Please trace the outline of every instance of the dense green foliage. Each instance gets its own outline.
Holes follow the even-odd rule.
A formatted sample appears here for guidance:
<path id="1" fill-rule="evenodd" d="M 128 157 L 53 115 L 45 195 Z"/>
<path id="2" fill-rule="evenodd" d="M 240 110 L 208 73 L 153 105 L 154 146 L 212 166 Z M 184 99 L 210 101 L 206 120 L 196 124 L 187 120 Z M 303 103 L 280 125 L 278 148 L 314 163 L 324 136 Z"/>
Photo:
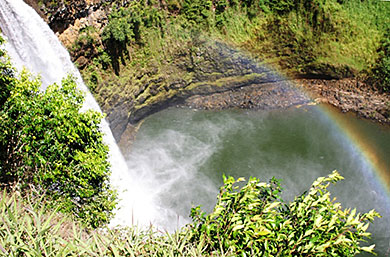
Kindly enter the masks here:
<path id="1" fill-rule="evenodd" d="M 389 31 L 386 33 L 381 45 L 382 45 L 379 50 L 379 58 L 373 69 L 374 82 L 376 86 L 385 91 L 390 91 L 390 28 Z"/>
<path id="2" fill-rule="evenodd" d="M 60 207 L 62 211 L 73 213 L 87 223 L 96 226 L 108 222 L 115 204 L 115 195 L 108 183 L 110 171 L 110 166 L 107 160 L 108 148 L 103 142 L 99 126 L 102 117 L 100 113 L 89 110 L 85 112 L 80 111 L 84 98 L 81 92 L 77 91 L 75 82 L 70 78 L 63 80 L 61 86 L 55 84 L 48 87 L 44 92 L 40 91 L 41 82 L 37 79 L 32 80 L 26 72 L 21 72 L 20 77 L 16 77 L 7 59 L 4 56 L 1 60 L 0 87 L 1 97 L 0 108 L 0 183 L 11 183 L 18 182 L 20 187 L 25 188 L 32 184 L 47 192 Z"/>
<path id="3" fill-rule="evenodd" d="M 207 215 L 197 207 L 192 210 L 192 216 L 194 223 L 190 225 L 191 236 L 192 241 L 206 243 L 205 251 L 211 254 L 222 253 L 233 253 L 244 256 L 353 256 L 362 251 L 372 252 L 374 245 L 367 247 L 361 247 L 359 242 L 371 234 L 366 232 L 369 222 L 379 215 L 374 210 L 364 214 L 356 214 L 356 210 L 342 210 L 340 204 L 331 200 L 327 187 L 343 178 L 335 170 L 330 176 L 318 178 L 307 193 L 302 194 L 289 204 L 283 203 L 279 196 L 281 189 L 279 183 L 275 180 L 271 180 L 269 184 L 261 182 L 256 178 L 251 178 L 246 185 L 241 188 L 236 184 L 244 179 L 235 180 L 231 177 L 224 179 L 225 185 L 221 189 L 217 203 L 212 213 Z"/>
<path id="4" fill-rule="evenodd" d="M 2 192 L 0 200 L 0 213 L 2 220 L 0 227 L 0 256 L 222 256 L 353 256 L 360 251 L 373 252 L 373 246 L 361 247 L 358 243 L 365 237 L 369 237 L 370 233 L 365 232 L 369 223 L 377 214 L 373 211 L 361 215 L 349 210 L 342 210 L 339 204 L 330 200 L 326 188 L 330 182 L 334 182 L 342 178 L 336 172 L 326 178 L 319 178 L 313 185 L 307 194 L 302 195 L 289 204 L 281 203 L 278 195 L 281 187 L 274 179 L 270 184 L 262 183 L 252 177 L 244 187 L 238 188 L 233 178 L 226 179 L 213 212 L 208 215 L 200 212 L 199 208 L 194 208 L 192 212 L 194 223 L 173 234 L 156 232 L 152 227 L 146 230 L 141 230 L 134 227 L 130 228 L 102 229 L 95 231 L 87 230 L 81 223 L 47 208 L 46 196 L 33 190 L 22 197 L 18 191 Z"/>
<path id="5" fill-rule="evenodd" d="M 385 38 L 384 32 L 389 20 L 390 12 L 390 7 L 387 3 L 376 1 L 363 1 L 310 0 L 312 1 L 260 1 L 259 7 L 265 15 L 264 19 L 258 15 L 252 20 L 260 23 L 244 33 L 250 35 L 244 43 L 246 47 L 267 59 L 274 58 L 281 67 L 294 74 L 313 76 L 338 78 L 356 76 L 363 78 L 367 76 L 372 77 L 370 66 L 377 62 L 381 38 Z M 257 8 L 257 1 L 253 1 L 251 8 Z M 230 20 L 226 26 L 231 26 Z"/>
<path id="6" fill-rule="evenodd" d="M 3 105 L 6 101 L 8 97 L 10 92 L 10 88 L 11 88 L 14 81 L 13 78 L 14 74 L 14 70 L 10 62 L 6 53 L 0 48 L 0 106 L 4 106 Z M 0 45 L 4 44 L 4 39 L 0 36 Z"/>
<path id="7" fill-rule="evenodd" d="M 201 25 L 205 26 L 209 26 L 211 21 L 212 15 L 212 10 L 213 4 L 211 0 L 197 0 L 193 1 L 189 0 L 184 0 L 182 4 L 182 9 L 181 7 L 180 13 L 184 16 L 186 20 L 188 20 L 191 26 L 197 26 Z"/>
<path id="8" fill-rule="evenodd" d="M 109 16 L 109 22 L 102 32 L 102 39 L 104 47 L 111 57 L 112 67 L 117 75 L 119 72 L 119 59 L 125 64 L 125 57 L 129 57 L 129 55 L 127 47 L 132 43 L 143 44 L 144 35 L 146 29 L 152 27 L 156 29 L 162 29 L 164 20 L 162 12 L 152 6 L 144 6 L 140 4 L 131 4 L 128 8 L 121 7 L 113 11 Z"/>

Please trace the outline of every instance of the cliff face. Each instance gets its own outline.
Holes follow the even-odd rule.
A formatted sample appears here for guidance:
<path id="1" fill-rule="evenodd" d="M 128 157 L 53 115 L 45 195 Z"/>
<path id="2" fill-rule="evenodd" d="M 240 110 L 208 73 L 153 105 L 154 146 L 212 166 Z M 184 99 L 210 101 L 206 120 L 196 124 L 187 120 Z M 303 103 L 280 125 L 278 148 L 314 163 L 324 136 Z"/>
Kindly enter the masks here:
<path id="1" fill-rule="evenodd" d="M 35 9 L 40 16 L 47 22 L 50 27 L 57 35 L 64 46 L 70 49 L 79 36 L 81 30 L 89 26 L 94 27 L 99 33 L 107 23 L 107 17 L 110 10 L 110 4 L 106 3 L 111 1 L 106 0 L 78 0 L 55 2 L 54 3 L 48 0 L 38 1 L 40 0 L 23 0 L 28 4 Z M 72 55 L 73 61 L 76 61 L 76 57 Z"/>
<path id="2" fill-rule="evenodd" d="M 191 42 L 191 51 L 176 52 L 173 62 L 168 62 L 163 65 L 151 66 L 146 69 L 133 70 L 132 74 L 127 74 L 127 81 L 120 85 L 109 79 L 98 85 L 95 90 L 102 107 L 106 112 L 115 138 L 119 141 L 128 128 L 151 114 L 170 106 L 186 106 L 205 109 L 244 108 L 270 109 L 279 108 L 286 108 L 293 105 L 308 103 L 308 99 L 274 71 L 258 64 L 249 57 L 223 43 L 217 42 L 196 40 Z"/>
<path id="3" fill-rule="evenodd" d="M 233 107 L 250 108 L 274 108 L 287 107 L 293 104 L 302 104 L 308 100 L 291 87 L 281 81 L 282 79 L 269 69 L 257 64 L 245 55 L 223 43 L 206 40 L 200 40 L 196 35 L 192 40 L 178 47 L 170 61 L 164 61 L 163 65 L 155 65 L 151 63 L 141 69 L 134 67 L 124 75 L 123 83 L 109 77 L 99 82 L 94 90 L 95 95 L 107 117 L 116 140 L 120 141 L 124 133 L 136 123 L 149 115 L 162 109 L 174 105 L 185 105 L 200 108 L 229 108 Z M 49 25 L 57 34 L 59 38 L 66 47 L 71 48 L 78 38 L 81 30 L 87 27 L 93 27 L 99 35 L 108 21 L 107 17 L 110 11 L 110 5 L 101 0 L 76 0 L 66 4 L 62 2 L 54 5 L 49 2 L 40 6 L 37 0 L 25 0 L 45 17 Z M 72 59 L 82 67 L 90 61 L 82 46 L 78 51 L 73 51 Z M 235 98 L 224 96 L 225 92 L 240 91 L 243 87 L 252 88 L 247 90 L 244 97 Z M 201 101 L 202 97 L 215 95 L 222 94 L 217 101 Z M 272 97 L 277 95 L 281 96 L 284 91 L 285 95 L 283 103 Z M 265 93 L 269 100 L 265 102 L 259 100 Z M 250 101 L 252 93 L 258 97 L 257 101 Z M 265 83 L 274 83 L 271 90 Z M 231 101 L 225 101 L 221 98 L 226 99 L 231 98 Z"/>
<path id="4" fill-rule="evenodd" d="M 45 19 L 53 31 L 56 32 L 63 33 L 69 26 L 74 25 L 75 21 L 87 17 L 100 8 L 108 0 L 83 0 L 61 1 L 57 1 L 53 2 L 48 0 L 38 1 L 40 0 L 23 0 L 28 4 L 36 10 L 41 17 Z"/>

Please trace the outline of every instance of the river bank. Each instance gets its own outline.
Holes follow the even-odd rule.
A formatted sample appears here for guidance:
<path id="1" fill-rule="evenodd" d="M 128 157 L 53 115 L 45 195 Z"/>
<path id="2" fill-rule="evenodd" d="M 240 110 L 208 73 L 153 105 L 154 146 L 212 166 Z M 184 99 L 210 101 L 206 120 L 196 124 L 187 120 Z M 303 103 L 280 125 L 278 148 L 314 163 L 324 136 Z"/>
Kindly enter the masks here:
<path id="1" fill-rule="evenodd" d="M 390 93 L 382 93 L 375 91 L 368 85 L 355 79 L 347 79 L 333 80 L 307 79 L 299 79 L 295 80 L 295 84 L 307 92 L 316 103 L 327 103 L 339 109 L 343 112 L 352 112 L 357 114 L 358 116 L 386 124 L 390 124 Z"/>
<path id="2" fill-rule="evenodd" d="M 205 110 L 222 110 L 236 108 L 258 110 L 265 110 L 286 109 L 292 107 L 298 107 L 304 105 L 312 105 L 324 103 L 331 105 L 338 109 L 344 113 L 351 112 L 360 117 L 384 124 L 390 125 L 390 95 L 385 93 L 381 93 L 374 91 L 367 85 L 354 79 L 329 80 L 319 79 L 295 79 L 266 83 L 254 84 L 221 92 L 209 92 L 209 94 L 201 94 L 193 95 L 183 100 L 179 103 L 175 102 L 166 105 L 163 109 L 169 106 L 175 106 L 181 108 L 185 108 Z M 144 119 L 135 125 L 129 122 L 121 135 L 119 145 L 124 152 L 130 150 L 126 147 L 129 143 L 134 141 L 138 130 Z"/>
<path id="3" fill-rule="evenodd" d="M 327 103 L 337 108 L 342 112 L 352 112 L 363 118 L 374 120 L 381 123 L 390 124 L 390 95 L 386 93 L 379 93 L 364 83 L 354 79 L 327 80 L 323 79 L 296 79 L 263 84 L 252 85 L 231 91 L 215 93 L 207 95 L 199 95 L 188 97 L 181 106 L 198 109 L 214 109 L 218 110 L 232 108 L 253 109 L 266 110 L 282 108 L 288 108 L 292 106 L 310 104 Z"/>

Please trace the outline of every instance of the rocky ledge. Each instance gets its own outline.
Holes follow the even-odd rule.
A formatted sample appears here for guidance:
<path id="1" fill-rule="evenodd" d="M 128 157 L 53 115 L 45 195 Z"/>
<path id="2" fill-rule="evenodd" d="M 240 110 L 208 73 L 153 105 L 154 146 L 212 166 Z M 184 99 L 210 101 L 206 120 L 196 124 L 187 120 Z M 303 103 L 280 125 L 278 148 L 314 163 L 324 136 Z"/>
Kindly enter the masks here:
<path id="1" fill-rule="evenodd" d="M 317 103 L 326 103 L 335 106 L 343 112 L 353 112 L 361 117 L 374 120 L 386 124 L 390 124 L 390 93 L 381 93 L 372 89 L 369 85 L 355 79 L 347 79 L 331 80 L 307 79 L 299 79 L 295 80 L 295 84 L 299 87 L 303 88 Z"/>
<path id="2" fill-rule="evenodd" d="M 95 91 L 110 123 L 115 138 L 119 141 L 129 126 L 136 124 L 151 114 L 159 111 L 170 106 L 188 106 L 194 108 L 219 109 L 236 107 L 265 109 L 278 108 L 286 108 L 292 105 L 310 102 L 308 98 L 276 72 L 254 60 L 237 50 L 232 48 L 225 44 L 220 42 L 196 41 L 191 43 L 191 47 L 183 47 L 183 52 L 178 52 L 173 61 L 159 66 L 154 69 L 150 67 L 143 72 L 135 70 L 123 85 L 118 85 L 116 81 L 111 82 L 107 80 L 97 87 Z"/>
<path id="3" fill-rule="evenodd" d="M 333 106 L 339 109 L 343 112 L 352 112 L 363 118 L 370 119 L 385 124 L 390 124 L 390 95 L 387 93 L 382 93 L 375 91 L 366 84 L 355 79 L 335 79 L 331 80 L 319 79 L 296 79 L 294 80 L 282 81 L 257 85 L 252 85 L 221 93 L 214 93 L 207 95 L 198 95 L 192 96 L 185 100 L 180 106 L 198 109 L 226 109 L 230 108 L 259 109 L 264 110 L 286 108 L 297 105 L 325 103 Z"/>
<path id="4" fill-rule="evenodd" d="M 233 90 L 222 92 L 214 93 L 207 95 L 195 95 L 188 98 L 180 105 L 183 106 L 196 109 L 217 109 L 217 110 L 233 108 L 265 110 L 280 109 L 285 109 L 292 106 L 309 104 L 311 102 L 310 98 L 296 87 L 292 81 L 284 80 L 280 81 L 256 84 L 252 84 L 244 87 L 240 87 Z"/>
<path id="5" fill-rule="evenodd" d="M 294 80 L 283 80 L 254 83 L 236 87 L 226 88 L 222 91 L 209 91 L 206 93 L 189 95 L 185 98 L 182 98 L 180 102 L 174 101 L 167 103 L 166 106 L 176 105 L 177 107 L 199 109 L 219 110 L 233 108 L 265 110 L 280 109 L 285 109 L 295 106 L 321 104 L 329 104 L 338 108 L 343 112 L 353 112 L 361 117 L 377 121 L 384 124 L 390 124 L 390 95 L 385 93 L 380 93 L 371 89 L 368 85 L 355 79 L 328 80 L 318 79 L 296 79 Z M 127 142 L 133 139 L 138 127 L 129 122 L 126 129 L 121 136 L 121 142 Z"/>
<path id="6" fill-rule="evenodd" d="M 28 4 L 37 11 L 37 12 L 48 24 L 53 31 L 57 33 L 61 34 L 76 22 L 83 18 L 86 18 L 95 12 L 103 7 L 108 0 L 83 0 L 61 1 L 39 0 L 23 0 Z"/>

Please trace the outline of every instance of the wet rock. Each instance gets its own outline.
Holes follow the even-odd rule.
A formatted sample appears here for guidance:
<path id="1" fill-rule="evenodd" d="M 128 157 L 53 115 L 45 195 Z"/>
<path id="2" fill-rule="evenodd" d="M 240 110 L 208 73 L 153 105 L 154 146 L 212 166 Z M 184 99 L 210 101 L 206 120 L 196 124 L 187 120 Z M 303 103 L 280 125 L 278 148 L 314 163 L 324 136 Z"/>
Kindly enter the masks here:
<path id="1" fill-rule="evenodd" d="M 309 103 L 311 101 L 289 81 L 278 81 L 280 82 L 275 82 L 259 84 L 254 84 L 224 92 L 218 92 L 207 95 L 198 95 L 192 96 L 186 99 L 182 106 L 200 109 L 226 109 L 231 108 L 252 109 L 271 110 L 269 109 L 287 108 L 301 104 Z"/>
<path id="2" fill-rule="evenodd" d="M 89 61 L 86 57 L 82 56 L 80 56 L 76 61 L 77 64 L 79 68 L 84 68 L 87 64 Z"/>
<path id="3" fill-rule="evenodd" d="M 199 42 L 193 48 L 186 53 L 179 53 L 173 63 L 161 68 L 153 78 L 147 77 L 141 81 L 140 90 L 132 95 L 135 99 L 134 105 L 129 111 L 130 115 L 129 118 L 130 122 L 134 123 L 159 110 L 179 103 L 190 97 L 195 95 L 204 96 L 219 93 L 234 91 L 253 85 L 257 85 L 282 80 L 279 76 L 270 70 L 258 64 L 249 57 L 244 55 L 225 44 L 218 42 Z M 236 105 L 248 108 L 253 108 L 254 104 L 250 102 L 237 101 Z M 191 72 L 187 72 L 189 67 L 191 67 Z M 211 103 L 208 108 L 213 108 Z M 222 103 L 220 108 L 226 104 Z M 164 72 L 164 67 L 168 70 Z"/>

